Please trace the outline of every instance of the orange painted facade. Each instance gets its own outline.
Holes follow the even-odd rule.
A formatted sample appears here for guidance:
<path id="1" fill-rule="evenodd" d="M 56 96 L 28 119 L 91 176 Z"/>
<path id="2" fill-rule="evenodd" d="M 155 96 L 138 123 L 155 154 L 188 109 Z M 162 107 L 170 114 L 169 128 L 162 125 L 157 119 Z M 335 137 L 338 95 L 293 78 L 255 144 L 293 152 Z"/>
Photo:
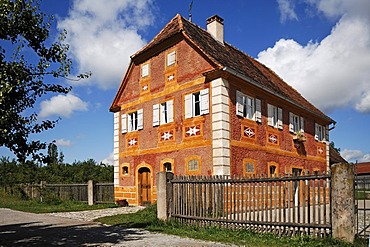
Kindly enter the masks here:
<path id="1" fill-rule="evenodd" d="M 156 190 L 156 173 L 167 170 L 177 175 L 222 175 L 255 176 L 261 174 L 291 173 L 295 171 L 326 171 L 328 164 L 328 146 L 326 141 L 318 141 L 316 137 L 317 123 L 326 128 L 325 138 L 328 139 L 328 126 L 333 122 L 324 116 L 320 118 L 317 113 L 308 110 L 254 85 L 235 74 L 222 70 L 215 60 L 190 35 L 196 35 L 189 31 L 189 36 L 181 31 L 171 34 L 176 25 L 187 25 L 197 31 L 198 27 L 188 22 L 180 16 L 176 16 L 149 44 L 136 54 L 132 56 L 132 60 L 110 110 L 114 112 L 115 200 L 128 200 L 129 205 L 142 205 L 148 203 L 155 203 L 157 197 Z M 306 140 L 302 142 L 293 141 L 294 133 L 290 130 L 291 112 L 304 119 L 304 132 Z M 240 99 L 236 96 L 242 94 L 245 100 L 250 98 L 253 102 L 253 111 L 257 118 L 251 119 L 236 114 L 240 108 Z M 269 126 L 269 105 L 274 105 L 281 112 L 282 118 L 279 127 Z M 201 30 L 200 36 L 206 34 Z"/>

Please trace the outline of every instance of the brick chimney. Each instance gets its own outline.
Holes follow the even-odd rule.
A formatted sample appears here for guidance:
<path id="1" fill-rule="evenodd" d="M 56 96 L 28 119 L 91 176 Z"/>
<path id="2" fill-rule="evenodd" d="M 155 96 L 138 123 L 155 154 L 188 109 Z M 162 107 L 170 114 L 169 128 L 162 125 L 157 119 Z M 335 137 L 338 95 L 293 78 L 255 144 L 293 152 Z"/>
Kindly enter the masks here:
<path id="1" fill-rule="evenodd" d="M 216 15 L 209 17 L 207 20 L 207 30 L 213 37 L 215 39 L 223 44 L 224 42 L 224 26 L 223 19 L 217 15 Z"/>

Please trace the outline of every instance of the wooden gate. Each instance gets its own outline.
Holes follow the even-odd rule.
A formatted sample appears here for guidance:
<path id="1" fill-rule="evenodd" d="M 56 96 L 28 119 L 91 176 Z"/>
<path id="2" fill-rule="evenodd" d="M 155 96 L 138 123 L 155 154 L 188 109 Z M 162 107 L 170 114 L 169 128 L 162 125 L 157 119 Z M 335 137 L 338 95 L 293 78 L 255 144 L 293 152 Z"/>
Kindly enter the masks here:
<path id="1" fill-rule="evenodd" d="M 151 202 L 151 188 L 150 169 L 146 167 L 142 167 L 144 168 L 140 168 L 138 172 L 138 195 L 139 205 L 143 205 L 150 204 Z"/>
<path id="2" fill-rule="evenodd" d="M 364 238 L 369 238 L 370 232 L 370 176 L 369 175 L 365 176 L 355 176 L 355 205 L 356 233 L 357 237 Z"/>

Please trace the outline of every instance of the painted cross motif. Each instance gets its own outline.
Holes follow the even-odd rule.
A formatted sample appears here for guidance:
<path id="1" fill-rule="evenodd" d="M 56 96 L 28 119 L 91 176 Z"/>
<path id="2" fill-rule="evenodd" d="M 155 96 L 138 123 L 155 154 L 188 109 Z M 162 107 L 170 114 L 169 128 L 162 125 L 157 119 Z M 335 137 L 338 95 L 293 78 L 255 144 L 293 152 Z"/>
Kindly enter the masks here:
<path id="1" fill-rule="evenodd" d="M 173 136 L 172 131 L 166 131 L 168 132 L 163 132 L 161 136 L 161 138 L 163 141 L 172 139 Z"/>
<path id="2" fill-rule="evenodd" d="M 198 124 L 197 126 L 187 127 L 185 129 L 186 136 L 193 136 L 200 135 L 200 127 Z"/>
<path id="3" fill-rule="evenodd" d="M 323 148 L 321 147 L 318 148 L 318 153 L 321 154 L 325 153 L 324 152 Z"/>
<path id="4" fill-rule="evenodd" d="M 276 144 L 278 143 L 278 137 L 277 136 L 273 134 L 269 134 L 269 137 L 268 138 L 269 142 Z"/>
<path id="5" fill-rule="evenodd" d="M 137 141 L 138 142 L 136 138 L 133 138 L 129 140 L 128 143 L 129 146 L 133 146 L 137 145 Z"/>
<path id="6" fill-rule="evenodd" d="M 148 85 L 144 85 L 142 88 L 143 92 L 144 91 L 148 90 Z"/>
<path id="7" fill-rule="evenodd" d="M 168 81 L 170 81 L 174 80 L 175 77 L 174 74 L 170 74 L 172 75 L 168 76 Z"/>
<path id="8" fill-rule="evenodd" d="M 255 136 L 255 132 L 254 129 L 253 129 L 249 127 L 245 127 L 244 130 L 244 135 L 248 137 L 249 138 L 253 138 Z"/>

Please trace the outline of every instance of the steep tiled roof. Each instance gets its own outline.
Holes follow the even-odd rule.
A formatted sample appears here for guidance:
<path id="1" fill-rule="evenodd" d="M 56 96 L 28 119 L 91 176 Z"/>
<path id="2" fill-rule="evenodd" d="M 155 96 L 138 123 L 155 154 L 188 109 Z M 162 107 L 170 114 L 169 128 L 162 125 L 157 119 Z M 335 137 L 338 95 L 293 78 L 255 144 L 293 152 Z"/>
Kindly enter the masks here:
<path id="1" fill-rule="evenodd" d="M 177 14 L 160 32 L 157 36 L 142 49 L 132 56 L 133 58 L 156 46 L 161 44 L 164 41 L 181 32 L 187 40 L 191 42 L 213 62 L 216 69 L 220 69 L 227 68 L 252 80 L 260 87 L 283 98 L 288 100 L 295 104 L 304 108 L 328 121 L 335 122 L 309 102 L 297 91 L 285 82 L 276 74 L 270 69 L 261 63 L 226 42 L 223 44 L 215 40 L 207 31 L 182 17 L 181 15 Z"/>
<path id="2" fill-rule="evenodd" d="M 370 174 L 370 162 L 362 162 L 364 163 L 360 163 L 354 164 L 355 168 L 354 166 L 355 173 L 360 175 L 363 174 Z"/>
<path id="3" fill-rule="evenodd" d="M 329 146 L 329 153 L 330 161 L 330 165 L 338 163 L 348 163 L 340 154 L 340 153 L 335 150 L 330 144 Z"/>

